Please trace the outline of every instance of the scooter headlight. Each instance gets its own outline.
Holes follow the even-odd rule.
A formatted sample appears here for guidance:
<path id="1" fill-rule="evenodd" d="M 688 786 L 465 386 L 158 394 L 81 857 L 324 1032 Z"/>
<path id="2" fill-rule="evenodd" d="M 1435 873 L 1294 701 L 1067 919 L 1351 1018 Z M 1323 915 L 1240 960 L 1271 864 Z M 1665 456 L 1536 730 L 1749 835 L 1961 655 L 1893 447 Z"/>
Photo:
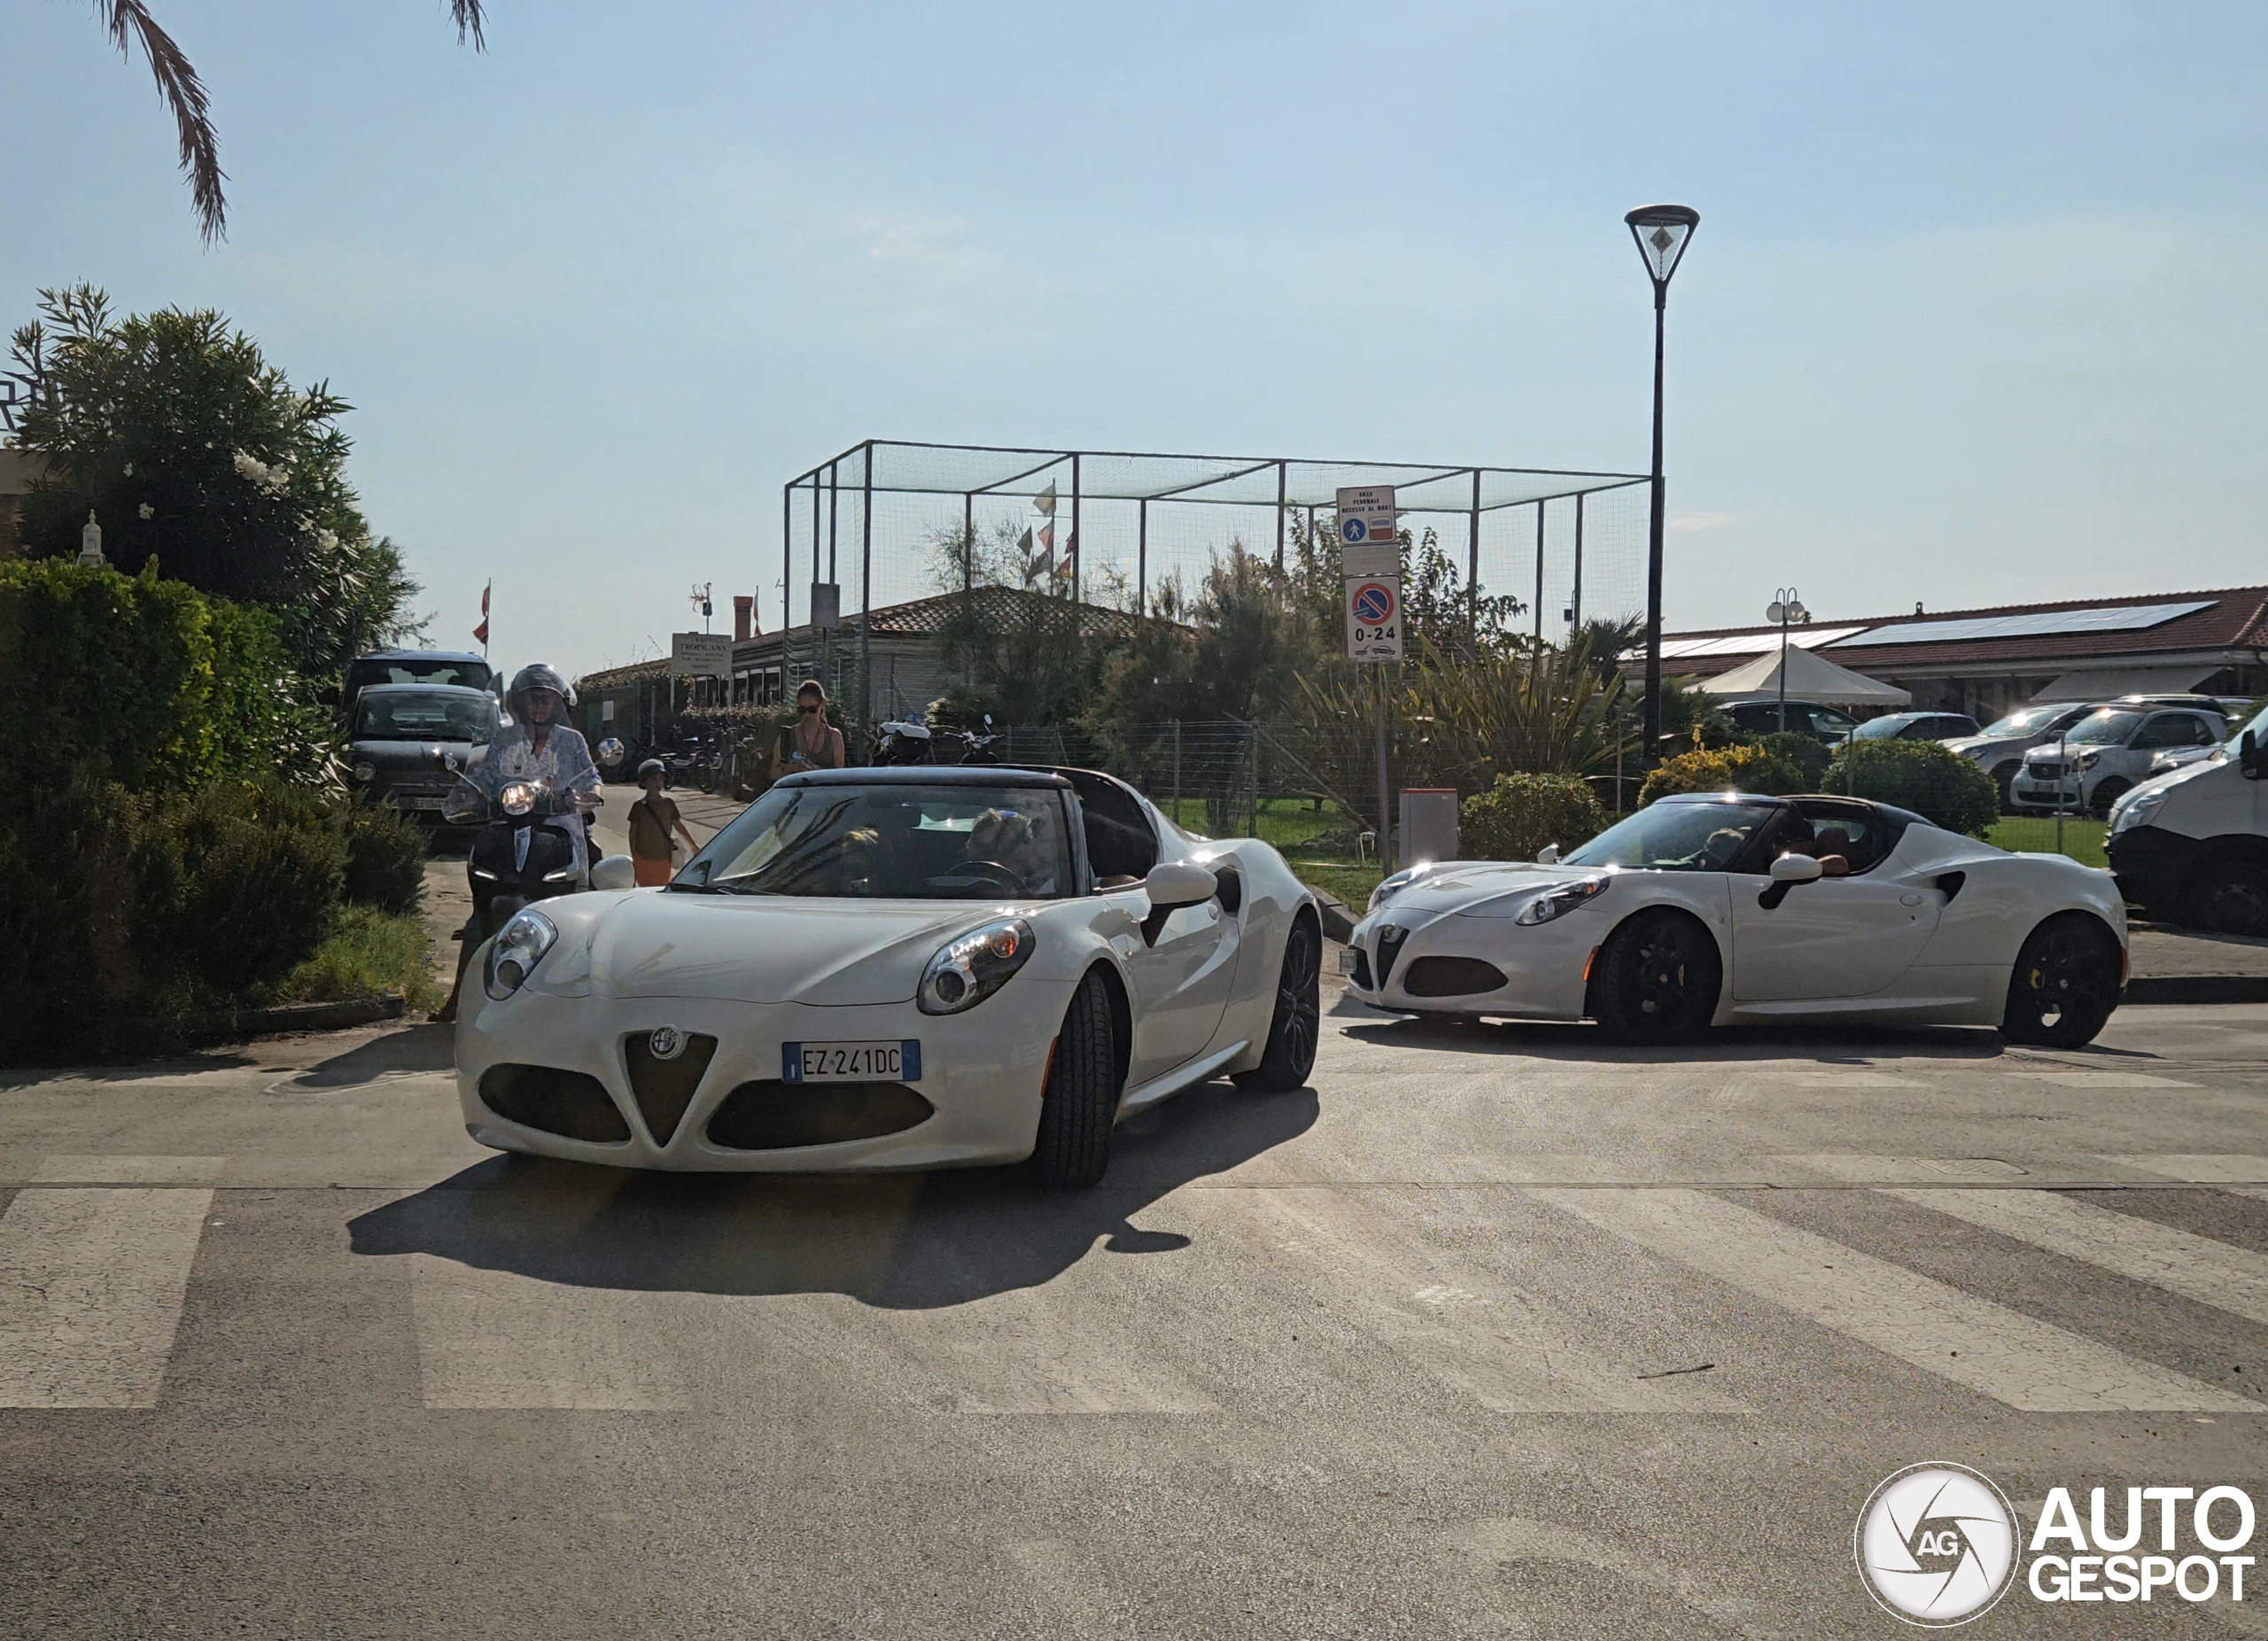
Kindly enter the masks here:
<path id="1" fill-rule="evenodd" d="M 504 786 L 499 798 L 500 806 L 507 815 L 517 817 L 527 814 L 534 807 L 535 789 L 531 783 L 521 782 L 516 782 Z"/>
<path id="2" fill-rule="evenodd" d="M 1580 881 L 1552 886 L 1525 904 L 1513 918 L 1516 925 L 1534 926 L 1552 921 L 1582 906 L 1604 892 L 1612 881 L 1608 875 L 1597 875 Z"/>
<path id="3" fill-rule="evenodd" d="M 925 968 L 917 993 L 918 1008 L 927 1015 L 951 1015 L 969 1009 L 998 990 L 1029 960 L 1037 939 L 1029 922 L 1017 918 L 997 921 L 960 937 L 936 953 Z"/>
<path id="4" fill-rule="evenodd" d="M 556 927 L 546 917 L 533 909 L 524 909 L 515 915 L 497 935 L 491 945 L 486 961 L 485 989 L 491 999 L 504 1000 L 519 991 L 532 969 L 556 940 Z"/>

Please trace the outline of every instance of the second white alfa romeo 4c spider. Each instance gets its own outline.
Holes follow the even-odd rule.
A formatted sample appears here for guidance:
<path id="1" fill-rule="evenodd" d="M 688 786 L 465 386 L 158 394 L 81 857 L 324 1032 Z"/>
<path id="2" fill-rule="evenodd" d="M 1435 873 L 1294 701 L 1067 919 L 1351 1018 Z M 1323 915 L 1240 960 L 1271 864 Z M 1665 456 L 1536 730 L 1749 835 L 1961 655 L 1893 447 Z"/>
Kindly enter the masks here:
<path id="1" fill-rule="evenodd" d="M 910 1169 L 1029 1160 L 1045 1182 L 1091 1186 L 1103 1176 L 1115 1122 L 1190 1085 L 1222 1075 L 1263 1092 L 1301 1086 L 1317 1053 L 1321 930 L 1315 898 L 1268 844 L 1186 835 L 1122 782 L 1092 772 L 960 766 L 817 771 L 787 777 L 733 820 L 665 887 L 546 899 L 518 913 L 485 950 L 457 1030 L 455 1062 L 463 1116 L 474 1139 L 499 1149 L 641 1168 L 734 1170 Z"/>
<path id="2" fill-rule="evenodd" d="M 2127 976 L 2124 904 L 2109 874 L 2058 856 L 2010 853 L 1887 805 L 1838 797 L 1781 797 L 1689 794 L 1658 800 L 1562 858 L 1533 863 L 1447 863 L 1402 872 L 1381 883 L 1341 960 L 1354 997 L 1392 1012 L 1573 1021 L 1591 1018 L 1626 1042 L 1675 1042 L 1714 1024 L 1791 1019 L 1862 1019 L 1995 1026 L 2014 1041 L 2069 1048 L 2093 1039 L 2121 999 Z"/>

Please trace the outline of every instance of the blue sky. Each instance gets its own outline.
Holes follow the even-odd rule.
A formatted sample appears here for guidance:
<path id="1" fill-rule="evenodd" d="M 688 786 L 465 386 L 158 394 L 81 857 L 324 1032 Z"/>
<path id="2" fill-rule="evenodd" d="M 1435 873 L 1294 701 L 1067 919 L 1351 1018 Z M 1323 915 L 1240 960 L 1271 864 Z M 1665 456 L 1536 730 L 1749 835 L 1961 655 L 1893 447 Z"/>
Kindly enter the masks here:
<path id="1" fill-rule="evenodd" d="M 2267 9 L 2256 5 L 1022 5 L 810 7 L 493 0 L 488 55 L 458 48 L 438 0 L 156 0 L 210 86 L 231 178 L 230 238 L 201 249 L 147 71 L 109 53 L 79 0 L 0 0 L 0 319 L 27 318 L 35 287 L 91 279 L 123 306 L 219 306 L 301 380 L 326 377 L 354 403 L 355 474 L 375 525 L 404 544 L 442 641 L 459 642 L 493 576 L 500 657 L 595 667 L 684 625 L 689 581 L 775 598 L 780 483 L 864 437 L 1642 469 L 1647 458 L 1649 295 L 1621 212 L 1674 198 L 1704 214 L 1670 304 L 1670 625 L 1748 621 L 1790 580 L 1820 616 L 2256 581 L 2265 563 L 2251 470 L 2268 356 L 2258 290 Z"/>

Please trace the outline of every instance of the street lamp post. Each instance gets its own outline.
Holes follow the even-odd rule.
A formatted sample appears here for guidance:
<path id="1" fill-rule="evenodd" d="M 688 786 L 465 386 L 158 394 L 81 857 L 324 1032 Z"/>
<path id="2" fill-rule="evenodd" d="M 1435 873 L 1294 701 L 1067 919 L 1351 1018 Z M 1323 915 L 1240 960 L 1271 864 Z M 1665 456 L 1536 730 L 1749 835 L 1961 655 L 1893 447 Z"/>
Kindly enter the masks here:
<path id="1" fill-rule="evenodd" d="M 1660 660 L 1665 490 L 1663 463 L 1663 362 L 1666 305 L 1667 285 L 1698 222 L 1698 213 L 1684 206 L 1659 205 L 1636 208 L 1625 215 L 1653 284 L 1656 322 L 1644 708 L 1644 763 L 1651 767 L 1658 753 L 1660 728 Z"/>
<path id="2" fill-rule="evenodd" d="M 1787 732 L 1786 714 L 1788 629 L 1790 624 L 1799 624 L 1808 620 L 1808 613 L 1800 602 L 1797 588 L 1779 588 L 1766 612 L 1767 621 L 1778 624 L 1780 627 L 1779 665 L 1777 671 L 1778 692 L 1778 730 L 1783 734 Z"/>

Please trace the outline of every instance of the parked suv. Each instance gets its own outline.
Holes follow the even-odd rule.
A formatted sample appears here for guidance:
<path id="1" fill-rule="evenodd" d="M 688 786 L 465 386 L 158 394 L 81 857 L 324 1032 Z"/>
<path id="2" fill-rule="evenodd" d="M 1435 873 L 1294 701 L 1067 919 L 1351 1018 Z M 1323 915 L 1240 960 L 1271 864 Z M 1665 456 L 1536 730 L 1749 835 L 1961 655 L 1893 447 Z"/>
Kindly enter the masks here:
<path id="1" fill-rule="evenodd" d="M 2159 753 L 2172 749 L 2213 746 L 2229 735 L 2226 721 L 2218 712 L 2202 709 L 2160 709 L 2121 704 L 2101 707 L 2065 732 L 2060 742 L 2035 746 L 2025 753 L 2023 766 L 2012 782 L 2010 794 L 2015 808 L 2082 809 L 2107 817 L 2114 802 L 2129 789 L 2149 777 L 2150 766 Z"/>
<path id="2" fill-rule="evenodd" d="M 1912 712 L 1883 715 L 1858 726 L 1853 735 L 1859 739 L 1945 740 L 1975 736 L 1979 731 L 1975 719 L 1965 714 L 1938 712 Z"/>
<path id="3" fill-rule="evenodd" d="M 1806 701 L 1790 700 L 1784 704 L 1787 732 L 1808 735 L 1830 745 L 1839 745 L 1858 727 L 1855 720 L 1838 709 Z M 1721 709 L 1743 731 L 1758 735 L 1779 732 L 1782 723 L 1782 704 L 1774 699 L 1740 701 L 1723 705 Z"/>

